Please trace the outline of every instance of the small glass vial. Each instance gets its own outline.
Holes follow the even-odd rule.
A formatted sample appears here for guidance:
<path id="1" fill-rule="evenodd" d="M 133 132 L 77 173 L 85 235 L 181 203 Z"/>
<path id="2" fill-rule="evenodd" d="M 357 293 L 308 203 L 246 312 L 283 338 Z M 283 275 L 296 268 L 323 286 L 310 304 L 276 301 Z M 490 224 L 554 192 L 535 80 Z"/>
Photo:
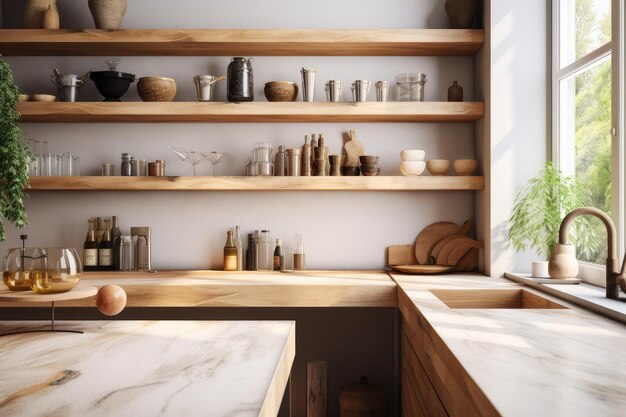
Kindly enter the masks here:
<path id="1" fill-rule="evenodd" d="M 296 243 L 294 247 L 293 254 L 293 266 L 294 270 L 305 270 L 305 256 L 303 244 L 302 239 L 303 241 L 302 235 L 298 234 L 296 237 Z"/>

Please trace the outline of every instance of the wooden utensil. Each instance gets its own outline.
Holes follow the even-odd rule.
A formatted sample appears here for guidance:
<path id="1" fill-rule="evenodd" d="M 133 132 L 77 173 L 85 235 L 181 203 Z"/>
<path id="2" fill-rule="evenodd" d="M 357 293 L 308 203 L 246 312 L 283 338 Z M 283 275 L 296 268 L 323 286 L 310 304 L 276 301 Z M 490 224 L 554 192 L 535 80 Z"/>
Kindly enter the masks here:
<path id="1" fill-rule="evenodd" d="M 356 132 L 354 129 L 350 129 L 349 135 L 349 139 L 344 145 L 344 149 L 346 154 L 346 158 L 344 166 L 359 166 L 360 164 L 359 157 L 364 155 L 364 148 L 361 142 L 357 141 Z"/>
<path id="2" fill-rule="evenodd" d="M 413 244 L 407 244 L 405 245 L 390 245 L 388 249 L 387 266 L 399 265 L 414 265 L 418 263 L 415 257 L 415 248 Z"/>
<path id="3" fill-rule="evenodd" d="M 390 268 L 395 271 L 408 274 L 421 275 L 427 275 L 440 274 L 455 271 L 456 269 L 455 267 L 440 265 L 391 265 Z"/>
<path id="4" fill-rule="evenodd" d="M 465 235 L 472 229 L 472 223 L 468 220 L 460 227 L 454 223 L 450 222 L 439 222 L 429 225 L 418 234 L 415 246 L 415 256 L 418 262 L 424 265 L 429 264 L 429 258 L 436 244 L 446 237 L 453 235 Z"/>

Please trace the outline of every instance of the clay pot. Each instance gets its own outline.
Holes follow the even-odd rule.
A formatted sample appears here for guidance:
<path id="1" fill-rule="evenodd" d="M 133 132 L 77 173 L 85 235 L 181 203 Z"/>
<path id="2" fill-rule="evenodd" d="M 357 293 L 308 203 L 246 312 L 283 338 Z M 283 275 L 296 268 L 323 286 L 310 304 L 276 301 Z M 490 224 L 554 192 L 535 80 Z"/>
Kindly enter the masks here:
<path id="1" fill-rule="evenodd" d="M 49 7 L 53 5 L 56 10 L 56 0 L 27 0 L 25 7 L 24 22 L 24 27 L 28 29 L 40 29 L 44 27 L 43 22 L 44 14 Z"/>
<path id="2" fill-rule="evenodd" d="M 298 88 L 297 84 L 293 82 L 283 81 L 273 81 L 265 84 L 264 92 L 266 97 L 268 101 L 273 102 L 280 102 L 284 101 L 291 102 L 295 101 L 298 95 Z"/>
<path id="3" fill-rule="evenodd" d="M 445 5 L 445 10 L 450 20 L 451 28 L 456 29 L 467 29 L 471 28 L 475 17 L 479 7 L 479 0 L 446 0 Z"/>
<path id="4" fill-rule="evenodd" d="M 93 17 L 96 28 L 114 30 L 120 28 L 122 20 L 127 10 L 127 0 L 89 0 L 88 2 L 89 8 Z"/>

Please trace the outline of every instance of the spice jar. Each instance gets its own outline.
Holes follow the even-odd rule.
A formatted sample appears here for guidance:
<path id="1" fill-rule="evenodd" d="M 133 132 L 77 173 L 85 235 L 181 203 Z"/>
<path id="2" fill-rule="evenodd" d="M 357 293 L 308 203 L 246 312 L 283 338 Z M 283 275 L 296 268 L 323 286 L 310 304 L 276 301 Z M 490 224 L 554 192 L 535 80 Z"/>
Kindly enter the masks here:
<path id="1" fill-rule="evenodd" d="M 227 70 L 227 100 L 230 102 L 244 102 L 253 101 L 254 99 L 253 70 L 251 64 L 253 60 L 252 58 L 239 57 L 234 57 L 229 64 Z"/>
<path id="2" fill-rule="evenodd" d="M 288 166 L 288 176 L 300 176 L 301 170 L 301 148 L 291 148 L 287 150 Z"/>
<path id="3" fill-rule="evenodd" d="M 120 175 L 123 176 L 130 176 L 131 174 L 131 169 L 130 158 L 132 155 L 128 153 L 122 153 L 121 160 L 121 168 Z"/>

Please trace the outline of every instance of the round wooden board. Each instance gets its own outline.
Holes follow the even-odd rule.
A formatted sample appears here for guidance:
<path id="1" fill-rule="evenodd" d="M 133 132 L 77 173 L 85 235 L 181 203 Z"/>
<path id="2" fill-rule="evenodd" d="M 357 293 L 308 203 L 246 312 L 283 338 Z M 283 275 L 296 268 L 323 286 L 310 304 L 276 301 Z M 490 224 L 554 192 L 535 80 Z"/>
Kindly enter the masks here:
<path id="1" fill-rule="evenodd" d="M 456 269 L 455 267 L 439 265 L 395 265 L 389 267 L 395 271 L 408 274 L 421 275 L 426 275 L 441 274 L 454 271 Z"/>
<path id="2" fill-rule="evenodd" d="M 0 290 L 0 301 L 5 302 L 41 303 L 46 303 L 58 301 L 63 301 L 87 298 L 96 295 L 98 291 L 98 288 L 91 286 L 84 286 L 79 284 L 73 289 L 64 293 L 50 294 L 40 294 L 30 291 L 12 291 L 6 288 Z"/>

